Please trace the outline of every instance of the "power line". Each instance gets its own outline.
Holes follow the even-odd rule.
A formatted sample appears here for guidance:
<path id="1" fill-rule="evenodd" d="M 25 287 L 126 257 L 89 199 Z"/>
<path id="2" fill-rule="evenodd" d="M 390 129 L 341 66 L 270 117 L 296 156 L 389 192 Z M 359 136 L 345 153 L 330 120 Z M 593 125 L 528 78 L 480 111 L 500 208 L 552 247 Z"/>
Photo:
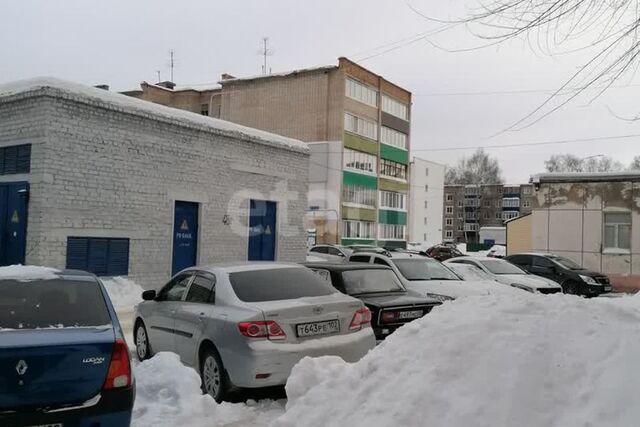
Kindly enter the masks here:
<path id="1" fill-rule="evenodd" d="M 458 96 L 473 96 L 496 95 L 521 94 L 534 93 L 544 93 L 552 96 L 558 89 L 523 89 L 521 90 L 488 91 L 464 92 L 446 92 L 422 93 L 413 93 L 411 97 L 435 97 Z M 628 84 L 630 85 L 612 86 L 606 89 L 624 89 L 632 87 L 640 87 L 640 84 Z M 590 88 L 578 89 L 574 90 L 600 90 L 605 88 L 603 87 L 588 87 Z M 574 92 L 570 88 L 565 91 L 568 93 Z M 557 94 L 562 96 L 562 93 Z"/>

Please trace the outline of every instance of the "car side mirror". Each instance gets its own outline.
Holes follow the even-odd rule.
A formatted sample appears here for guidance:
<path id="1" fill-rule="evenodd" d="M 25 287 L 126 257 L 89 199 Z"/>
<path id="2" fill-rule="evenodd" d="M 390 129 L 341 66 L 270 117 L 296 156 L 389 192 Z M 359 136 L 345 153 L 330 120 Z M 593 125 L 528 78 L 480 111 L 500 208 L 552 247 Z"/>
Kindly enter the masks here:
<path id="1" fill-rule="evenodd" d="M 147 290 L 142 293 L 142 299 L 145 301 L 150 301 L 155 300 L 157 295 L 155 290 Z"/>

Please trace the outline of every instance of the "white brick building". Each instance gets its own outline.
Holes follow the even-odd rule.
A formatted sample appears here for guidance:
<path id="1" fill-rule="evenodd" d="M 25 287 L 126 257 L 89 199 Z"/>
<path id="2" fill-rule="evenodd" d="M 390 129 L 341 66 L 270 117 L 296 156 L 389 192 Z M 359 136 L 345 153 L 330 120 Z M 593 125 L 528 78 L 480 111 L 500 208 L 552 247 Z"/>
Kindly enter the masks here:
<path id="1" fill-rule="evenodd" d="M 0 86 L 0 235 L 4 235 L 0 255 L 0 265 L 21 262 L 59 267 L 84 267 L 104 275 L 128 274 L 145 286 L 159 285 L 177 268 L 193 262 L 200 264 L 230 260 L 267 259 L 302 261 L 305 256 L 305 238 L 303 219 L 307 204 L 308 147 L 299 141 L 192 113 L 161 106 L 103 90 L 53 79 L 38 79 Z"/>
<path id="2" fill-rule="evenodd" d="M 421 244 L 426 247 L 442 242 L 442 238 L 444 183 L 445 166 L 434 162 L 415 157 L 411 161 L 410 171 L 409 224 L 409 238 L 411 242 Z"/>

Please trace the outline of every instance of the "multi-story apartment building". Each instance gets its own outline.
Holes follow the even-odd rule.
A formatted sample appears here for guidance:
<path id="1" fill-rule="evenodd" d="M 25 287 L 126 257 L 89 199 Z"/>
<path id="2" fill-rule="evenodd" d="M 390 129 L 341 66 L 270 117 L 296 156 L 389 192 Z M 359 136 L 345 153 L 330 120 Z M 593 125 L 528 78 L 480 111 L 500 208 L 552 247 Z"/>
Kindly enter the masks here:
<path id="1" fill-rule="evenodd" d="M 308 228 L 315 229 L 317 242 L 338 242 L 344 244 L 373 244 L 404 247 L 408 236 L 409 160 L 411 104 L 411 93 L 346 58 L 339 58 L 338 66 L 327 66 L 245 78 L 223 75 L 219 88 L 196 89 L 175 87 L 171 84 L 151 85 L 143 82 L 141 90 L 125 92 L 131 96 L 184 109 L 298 139 L 310 143 L 311 156 Z"/>
<path id="2" fill-rule="evenodd" d="M 516 185 L 488 184 L 484 185 L 448 185 L 444 187 L 443 241 L 478 243 L 479 233 L 481 227 L 496 227 L 503 226 L 505 221 L 530 212 L 532 208 L 533 188 L 532 184 Z"/>
<path id="3" fill-rule="evenodd" d="M 441 242 L 442 236 L 444 180 L 445 166 L 437 163 L 414 157 L 410 164 L 409 215 L 409 238 L 411 242 L 429 246 Z"/>

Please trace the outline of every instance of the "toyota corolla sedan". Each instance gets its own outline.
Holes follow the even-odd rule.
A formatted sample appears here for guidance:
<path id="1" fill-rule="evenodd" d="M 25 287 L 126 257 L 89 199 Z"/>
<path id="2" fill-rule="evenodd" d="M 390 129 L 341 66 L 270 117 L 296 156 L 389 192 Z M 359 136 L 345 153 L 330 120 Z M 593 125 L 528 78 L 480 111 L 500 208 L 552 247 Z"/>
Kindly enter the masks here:
<path id="1" fill-rule="evenodd" d="M 194 267 L 180 272 L 158 291 L 152 290 L 143 292 L 143 301 L 135 309 L 134 337 L 138 359 L 144 360 L 161 351 L 177 352 L 184 364 L 193 367 L 201 374 L 203 389 L 219 402 L 225 399 L 237 388 L 255 388 L 284 385 L 294 365 L 305 356 L 336 355 L 351 363 L 357 361 L 376 345 L 371 325 L 371 313 L 360 300 L 342 294 L 307 268 L 294 264 L 254 262 L 216 265 L 202 268 Z"/>
<path id="2" fill-rule="evenodd" d="M 446 265 L 466 264 L 477 267 L 497 282 L 506 285 L 525 290 L 529 292 L 546 294 L 561 293 L 562 289 L 560 285 L 554 281 L 530 274 L 513 264 L 503 259 L 487 257 L 483 258 L 465 257 L 460 257 L 445 261 Z"/>
<path id="3" fill-rule="evenodd" d="M 115 312 L 104 287 L 93 274 L 75 271 L 59 271 L 42 267 L 0 267 L 0 426 L 38 426 L 121 427 L 130 425 L 135 390 L 127 346 Z"/>

